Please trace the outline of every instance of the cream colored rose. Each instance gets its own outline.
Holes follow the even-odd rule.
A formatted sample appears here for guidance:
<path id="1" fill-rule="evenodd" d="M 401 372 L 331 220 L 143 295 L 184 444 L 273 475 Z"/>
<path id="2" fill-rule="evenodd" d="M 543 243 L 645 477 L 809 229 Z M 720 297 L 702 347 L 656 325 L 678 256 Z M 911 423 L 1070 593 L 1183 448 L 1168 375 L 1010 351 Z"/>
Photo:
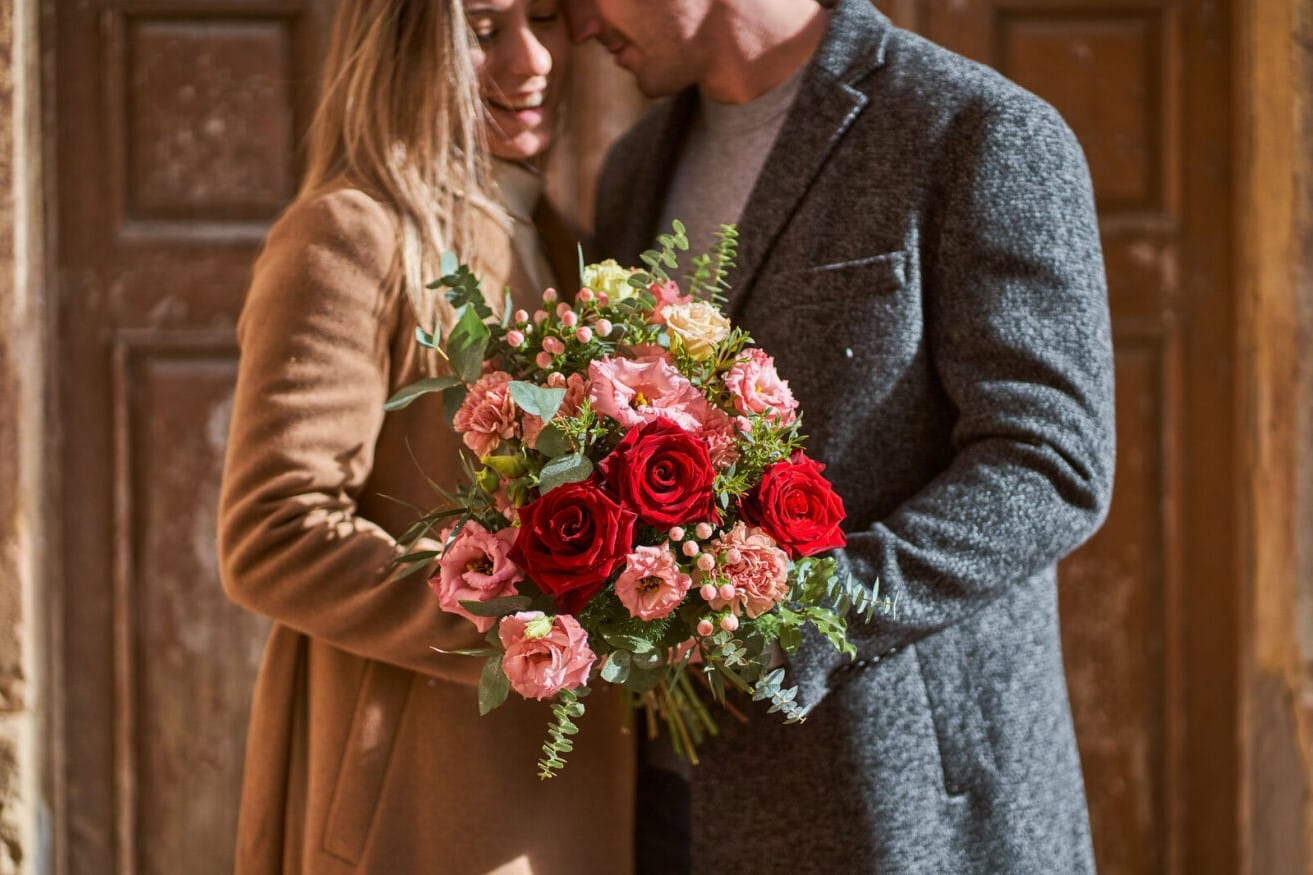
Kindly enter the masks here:
<path id="1" fill-rule="evenodd" d="M 695 360 L 705 360 L 713 355 L 716 346 L 728 336 L 732 323 L 709 304 L 700 300 L 685 304 L 668 305 L 663 312 L 668 329 L 679 337 L 688 355 Z"/>
<path id="2" fill-rule="evenodd" d="M 585 266 L 583 274 L 583 285 L 598 294 L 606 294 L 610 302 L 621 301 L 634 295 L 637 290 L 628 283 L 630 271 L 620 265 L 613 259 L 608 259 L 600 263 Z"/>

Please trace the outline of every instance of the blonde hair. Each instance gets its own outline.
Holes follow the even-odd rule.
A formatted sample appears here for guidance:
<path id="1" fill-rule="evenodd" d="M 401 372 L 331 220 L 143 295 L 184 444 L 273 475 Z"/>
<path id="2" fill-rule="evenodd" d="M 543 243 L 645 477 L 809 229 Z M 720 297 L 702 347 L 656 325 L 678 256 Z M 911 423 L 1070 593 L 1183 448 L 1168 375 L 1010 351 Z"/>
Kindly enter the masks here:
<path id="1" fill-rule="evenodd" d="M 438 277 L 441 252 L 451 249 L 479 274 L 481 265 L 473 231 L 475 209 L 508 225 L 504 211 L 493 197 L 480 96 L 470 50 L 471 38 L 461 0 L 341 0 L 335 16 L 323 74 L 322 91 L 308 137 L 307 171 L 299 194 L 302 198 L 342 174 L 390 202 L 398 215 L 400 238 L 398 269 L 419 323 L 431 332 L 450 322 L 451 309 L 441 295 L 425 289 L 425 283 Z"/>

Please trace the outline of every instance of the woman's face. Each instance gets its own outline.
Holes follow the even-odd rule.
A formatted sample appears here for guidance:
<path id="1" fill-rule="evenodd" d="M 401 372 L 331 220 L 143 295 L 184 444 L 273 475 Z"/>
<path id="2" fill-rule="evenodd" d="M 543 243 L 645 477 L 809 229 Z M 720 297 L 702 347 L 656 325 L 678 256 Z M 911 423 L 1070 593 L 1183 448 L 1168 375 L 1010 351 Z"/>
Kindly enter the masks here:
<path id="1" fill-rule="evenodd" d="M 472 55 L 483 101 L 488 111 L 488 137 L 491 153 L 500 158 L 520 161 L 539 155 L 550 145 L 557 119 L 563 81 L 568 65 L 569 38 L 558 0 L 465 0 L 465 12 L 476 39 Z"/>

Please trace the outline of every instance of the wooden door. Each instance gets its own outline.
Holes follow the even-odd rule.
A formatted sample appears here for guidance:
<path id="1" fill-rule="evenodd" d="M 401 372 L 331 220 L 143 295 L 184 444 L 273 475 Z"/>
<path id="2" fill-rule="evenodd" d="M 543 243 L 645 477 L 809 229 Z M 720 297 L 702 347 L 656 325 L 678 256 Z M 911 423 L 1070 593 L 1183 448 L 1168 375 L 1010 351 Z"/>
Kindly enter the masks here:
<path id="1" fill-rule="evenodd" d="M 1065 652 L 1100 872 L 1118 874 L 1240 872 L 1238 697 L 1240 610 L 1235 430 L 1234 337 L 1236 294 L 1231 271 L 1232 240 L 1229 3 L 1172 0 L 882 0 L 879 4 L 901 24 L 996 69 L 1059 108 L 1087 152 L 1098 204 L 1108 276 L 1116 352 L 1118 459 L 1111 516 L 1096 537 L 1063 565 L 1060 591 Z"/>
<path id="2" fill-rule="evenodd" d="M 69 873 L 229 873 L 249 696 L 267 624 L 227 603 L 217 578 L 214 539 L 217 493 L 236 359 L 233 330 L 254 255 L 271 219 L 293 195 L 298 181 L 298 143 L 313 104 L 315 66 L 331 4 L 318 0 L 57 0 L 45 34 L 54 56 L 47 93 L 53 95 L 53 167 L 59 330 L 63 567 L 54 641 L 57 770 L 55 856 L 58 871 Z"/>

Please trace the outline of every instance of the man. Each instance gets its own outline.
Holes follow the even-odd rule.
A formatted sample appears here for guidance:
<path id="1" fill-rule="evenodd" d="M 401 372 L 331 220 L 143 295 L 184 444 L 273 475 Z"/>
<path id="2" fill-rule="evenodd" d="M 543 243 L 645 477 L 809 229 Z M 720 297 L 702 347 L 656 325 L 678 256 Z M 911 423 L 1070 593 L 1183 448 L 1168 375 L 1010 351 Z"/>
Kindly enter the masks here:
<path id="1" fill-rule="evenodd" d="M 771 354 L 802 404 L 810 454 L 822 460 L 847 509 L 848 546 L 837 554 L 842 569 L 890 600 L 871 622 L 850 629 L 861 658 L 851 664 L 814 639 L 790 657 L 790 671 L 810 712 L 801 727 L 756 712 L 747 726 L 727 718 L 693 774 L 692 865 L 697 872 L 1070 873 L 1093 871 L 1086 807 L 1063 672 L 1056 607 L 1055 564 L 1099 527 L 1109 502 L 1113 465 L 1112 357 L 1105 283 L 1088 173 L 1075 138 L 1053 109 L 998 75 L 894 27 L 865 0 L 841 0 L 829 11 L 812 0 L 566 0 L 575 37 L 598 39 L 653 97 L 668 96 L 612 149 L 600 178 L 596 222 L 599 252 L 632 262 L 673 216 L 688 223 L 697 248 L 720 221 L 738 221 L 742 240 L 727 310 Z"/>

